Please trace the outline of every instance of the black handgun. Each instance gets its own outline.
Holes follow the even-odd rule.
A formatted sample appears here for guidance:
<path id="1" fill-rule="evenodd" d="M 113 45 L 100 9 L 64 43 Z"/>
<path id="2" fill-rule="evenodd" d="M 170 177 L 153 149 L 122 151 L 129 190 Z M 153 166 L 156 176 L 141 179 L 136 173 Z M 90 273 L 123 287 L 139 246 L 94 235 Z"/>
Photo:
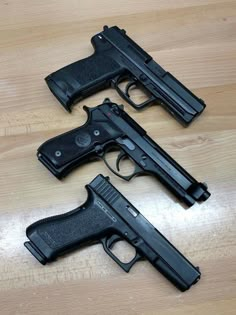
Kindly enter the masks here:
<path id="1" fill-rule="evenodd" d="M 56 259 L 60 255 L 89 243 L 94 243 L 101 242 L 106 253 L 124 270 L 128 272 L 135 263 L 142 259 L 147 259 L 158 270 L 178 288 L 183 292 L 188 289 L 200 279 L 201 274 L 199 268 L 195 267 L 146 219 L 142 216 L 136 208 L 102 175 L 98 175 L 86 188 L 88 193 L 87 201 L 81 206 L 67 213 L 44 219 L 34 223 L 27 228 L 26 234 L 30 241 L 24 242 L 27 249 L 37 258 L 40 263 L 45 264 Z M 136 255 L 130 262 L 126 263 L 119 260 L 117 256 L 111 251 L 114 244 L 121 240 L 125 240 L 134 247 L 136 251 Z"/>
<path id="2" fill-rule="evenodd" d="M 146 173 L 150 173 L 154 175 L 182 201 L 189 206 L 193 205 L 197 201 L 204 201 L 210 196 L 206 184 L 198 182 L 189 174 L 149 137 L 143 129 L 123 110 L 123 106 L 112 103 L 109 99 L 105 99 L 103 104 L 92 108 L 84 106 L 88 116 L 87 122 L 82 126 L 51 139 L 42 144 L 38 150 L 38 158 L 56 177 L 60 179 L 65 176 L 73 169 L 81 164 L 97 158 L 102 158 L 111 171 L 118 176 L 126 180 L 130 180 L 134 176 Z M 120 172 L 120 163 L 124 158 L 128 158 L 134 163 L 135 167 L 134 171 L 131 175 L 123 176 Z M 116 162 L 116 170 L 113 169 L 106 160 L 106 153 L 112 149 L 117 149 L 121 150 Z"/>
<path id="3" fill-rule="evenodd" d="M 192 122 L 205 108 L 205 103 L 190 91 L 173 76 L 167 72 L 158 64 L 140 47 L 130 38 L 126 34 L 125 30 L 121 30 L 116 26 L 110 27 L 104 26 L 104 30 L 91 38 L 91 42 L 95 50 L 94 54 L 89 57 L 71 64 L 49 75 L 45 79 L 50 89 L 67 111 L 71 111 L 71 106 L 77 102 L 98 91 L 110 86 L 115 88 L 120 95 L 131 105 L 137 109 L 141 109 L 155 102 L 160 104 L 179 121 L 186 126 Z M 141 88 L 147 95 L 148 99 L 141 104 L 137 104 L 130 98 L 130 89 L 136 87 Z M 120 83 L 125 80 L 128 80 L 125 90 L 120 87 Z"/>

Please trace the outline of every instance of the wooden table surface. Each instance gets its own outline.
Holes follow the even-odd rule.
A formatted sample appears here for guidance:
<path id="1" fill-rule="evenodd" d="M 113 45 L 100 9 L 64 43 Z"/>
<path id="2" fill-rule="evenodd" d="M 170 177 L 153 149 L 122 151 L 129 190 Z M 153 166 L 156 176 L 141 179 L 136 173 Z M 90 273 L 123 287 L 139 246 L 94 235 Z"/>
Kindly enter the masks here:
<path id="1" fill-rule="evenodd" d="M 149 0 L 143 1 L 43 0 L 0 0 L 0 7 L 0 109 L 0 164 L 1 172 L 0 201 L 0 296 L 1 314 L 99 314 L 103 315 L 118 314 L 236 314 L 236 235 L 235 231 L 236 207 L 236 105 L 236 1 L 208 0 Z M 87 196 L 84 187 L 99 173 L 109 175 L 113 184 L 185 255 L 196 265 L 200 266 L 202 273 L 201 281 L 186 293 L 181 293 L 147 262 L 138 262 L 127 275 L 108 257 L 99 244 L 76 251 L 44 267 L 22 246 L 26 239 L 25 230 L 28 225 L 39 219 L 71 210 L 85 201 Z M 62 181 L 57 180 L 36 158 L 36 151 L 40 144 L 49 138 L 83 124 L 87 117 L 81 105 L 94 106 L 100 104 L 106 96 L 116 102 L 125 104 L 125 110 L 146 129 L 150 136 L 170 154 L 198 180 L 207 182 L 212 195 L 210 199 L 187 210 L 156 180 L 150 176 L 138 177 L 128 183 L 112 175 L 101 161 L 84 165 Z M 154 106 L 143 112 L 137 112 L 129 106 L 111 89 L 99 93 L 82 101 L 80 105 L 75 106 L 71 115 L 67 113 L 50 92 L 43 79 L 46 75 L 70 63 L 90 55 L 93 50 L 89 39 L 106 25 L 119 25 L 160 64 L 206 102 L 207 106 L 203 114 L 189 128 L 183 128 L 160 107 Z M 119 246 L 124 259 L 128 259 L 131 249 Z M 137 97 L 142 100 L 140 92 Z"/>

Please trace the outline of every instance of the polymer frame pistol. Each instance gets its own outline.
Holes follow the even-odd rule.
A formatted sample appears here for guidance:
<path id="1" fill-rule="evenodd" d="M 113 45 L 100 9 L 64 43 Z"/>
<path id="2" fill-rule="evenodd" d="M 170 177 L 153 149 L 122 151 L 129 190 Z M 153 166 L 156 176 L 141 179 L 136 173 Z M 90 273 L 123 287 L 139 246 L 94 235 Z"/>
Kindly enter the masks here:
<path id="1" fill-rule="evenodd" d="M 47 76 L 45 79 L 48 86 L 52 92 L 66 110 L 70 112 L 72 105 L 92 94 L 109 87 L 115 88 L 121 97 L 136 109 L 142 109 L 153 103 L 158 102 L 181 123 L 185 126 L 189 125 L 197 116 L 201 114 L 205 107 L 204 101 L 197 97 L 172 75 L 155 62 L 149 54 L 148 54 L 129 37 L 127 36 L 125 31 L 116 26 L 111 27 L 105 26 L 103 31 L 92 37 L 91 42 L 95 51 L 91 56 L 73 63 Z M 142 89 L 149 99 L 140 104 L 135 103 L 130 95 L 131 89 L 138 87 Z M 120 82 L 129 80 L 124 90 L 122 89 Z"/>
<path id="2" fill-rule="evenodd" d="M 54 260 L 59 256 L 87 244 L 91 244 L 101 242 L 105 251 L 124 271 L 128 272 L 136 262 L 142 259 L 146 259 L 159 271 L 180 290 L 184 291 L 188 289 L 200 279 L 201 274 L 198 267 L 195 267 L 134 207 L 103 175 L 98 175 L 90 184 L 86 185 L 88 196 L 87 201 L 78 208 L 64 214 L 43 219 L 32 224 L 26 230 L 26 234 L 30 241 L 25 242 L 26 248 L 37 258 L 40 263 L 45 264 Z M 134 247 L 136 251 L 136 255 L 130 262 L 126 263 L 122 262 L 112 251 L 114 244 L 120 240 L 124 240 Z"/>

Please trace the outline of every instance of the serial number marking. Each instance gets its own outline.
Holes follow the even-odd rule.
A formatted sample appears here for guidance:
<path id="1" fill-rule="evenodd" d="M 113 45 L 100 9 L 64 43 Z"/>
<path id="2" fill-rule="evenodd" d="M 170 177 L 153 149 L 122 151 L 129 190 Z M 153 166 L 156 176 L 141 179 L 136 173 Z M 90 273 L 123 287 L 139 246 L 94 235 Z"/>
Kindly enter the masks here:
<path id="1" fill-rule="evenodd" d="M 117 220 L 104 205 L 98 200 L 96 202 L 100 209 L 114 222 L 117 222 Z"/>

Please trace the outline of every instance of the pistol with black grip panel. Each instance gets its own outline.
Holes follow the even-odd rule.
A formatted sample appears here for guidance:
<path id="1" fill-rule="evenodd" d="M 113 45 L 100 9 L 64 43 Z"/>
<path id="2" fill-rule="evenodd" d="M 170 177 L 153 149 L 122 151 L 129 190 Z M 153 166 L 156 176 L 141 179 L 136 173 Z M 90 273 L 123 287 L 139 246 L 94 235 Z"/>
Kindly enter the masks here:
<path id="1" fill-rule="evenodd" d="M 209 198 L 210 194 L 207 189 L 206 184 L 198 182 L 188 173 L 148 136 L 145 130 L 139 125 L 123 110 L 123 106 L 112 103 L 109 99 L 105 99 L 103 104 L 92 108 L 84 106 L 88 116 L 87 122 L 82 126 L 51 139 L 42 144 L 38 149 L 38 159 L 59 179 L 65 176 L 76 167 L 93 159 L 102 158 L 110 170 L 118 176 L 126 180 L 129 180 L 136 175 L 147 174 L 151 174 L 158 178 L 162 183 L 182 201 L 189 206 L 193 205 L 197 201 L 204 201 Z M 130 175 L 124 176 L 120 173 L 120 162 L 126 158 L 130 159 L 135 166 L 134 172 Z M 106 153 L 112 149 L 118 149 L 120 152 L 117 158 L 115 168 L 111 167 L 106 158 Z"/>
<path id="2" fill-rule="evenodd" d="M 200 279 L 201 274 L 198 267 L 194 267 L 148 220 L 143 217 L 137 209 L 102 175 L 98 175 L 90 184 L 86 185 L 88 196 L 87 200 L 84 204 L 70 212 L 60 215 L 43 219 L 30 225 L 26 230 L 26 234 L 30 241 L 25 242 L 26 248 L 37 258 L 40 263 L 45 264 L 54 260 L 59 256 L 67 252 L 83 246 L 83 245 L 101 242 L 106 253 L 124 270 L 128 272 L 135 263 L 142 259 L 146 259 L 159 271 L 180 290 L 184 291 L 188 289 Z M 112 251 L 114 244 L 120 240 L 124 240 L 134 247 L 136 251 L 134 258 L 130 262 L 126 263 L 122 262 Z"/>
<path id="3" fill-rule="evenodd" d="M 148 54 L 130 38 L 127 36 L 125 31 L 116 26 L 110 27 L 104 26 L 104 30 L 92 37 L 91 42 L 95 51 L 91 56 L 73 63 L 47 76 L 45 79 L 51 91 L 64 107 L 67 111 L 71 112 L 71 106 L 84 98 L 110 86 L 116 89 L 120 96 L 136 109 L 142 109 L 155 102 L 160 104 L 181 123 L 186 126 L 190 124 L 204 109 L 205 105 L 204 101 L 197 97 L 172 75 L 155 62 L 149 54 Z M 140 104 L 136 104 L 132 99 L 130 93 L 132 89 L 137 87 L 141 89 L 147 94 L 148 99 Z M 120 82 L 129 80 L 124 90 L 122 89 Z"/>

